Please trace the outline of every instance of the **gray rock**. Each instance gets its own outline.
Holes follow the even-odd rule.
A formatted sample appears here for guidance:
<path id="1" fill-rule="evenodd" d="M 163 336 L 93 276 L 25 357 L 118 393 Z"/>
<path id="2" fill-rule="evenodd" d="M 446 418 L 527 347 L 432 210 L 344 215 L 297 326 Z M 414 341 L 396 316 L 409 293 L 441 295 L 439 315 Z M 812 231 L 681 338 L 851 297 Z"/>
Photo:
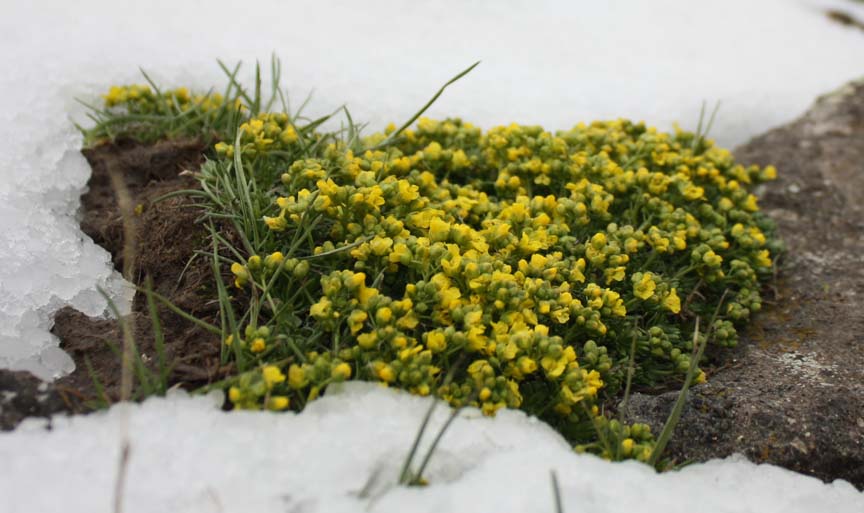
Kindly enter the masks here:
<path id="1" fill-rule="evenodd" d="M 763 187 L 760 204 L 776 222 L 789 251 L 779 261 L 779 273 L 766 296 L 765 307 L 744 332 L 739 347 L 732 351 L 705 384 L 692 389 L 684 412 L 667 452 L 679 462 L 700 461 L 741 452 L 755 462 L 769 462 L 827 480 L 843 478 L 864 489 L 864 209 L 864 81 L 859 81 L 817 100 L 808 112 L 799 119 L 756 138 L 735 151 L 736 159 L 745 164 L 776 165 L 779 179 Z M 657 396 L 637 394 L 631 398 L 628 420 L 646 422 L 658 433 L 678 394 L 673 392 Z"/>

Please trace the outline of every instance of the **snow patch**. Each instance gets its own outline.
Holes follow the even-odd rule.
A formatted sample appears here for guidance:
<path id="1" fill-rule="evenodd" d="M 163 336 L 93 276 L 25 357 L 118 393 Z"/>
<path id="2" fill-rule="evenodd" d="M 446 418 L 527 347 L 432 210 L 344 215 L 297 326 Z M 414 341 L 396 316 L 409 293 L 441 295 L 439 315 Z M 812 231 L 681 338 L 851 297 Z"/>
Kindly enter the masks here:
<path id="1" fill-rule="evenodd" d="M 90 315 L 103 315 L 106 305 L 97 286 L 127 307 L 130 291 L 111 266 L 110 256 L 79 231 L 76 211 L 90 171 L 79 151 L 81 138 L 71 121 L 85 122 L 85 110 L 74 98 L 94 103 L 110 83 L 141 82 L 138 65 L 164 85 L 205 89 L 224 82 L 213 60 L 266 60 L 272 51 L 281 57 L 295 107 L 314 88 L 309 116 L 330 112 L 344 103 L 373 129 L 410 117 L 445 80 L 479 58 L 484 63 L 446 93 L 428 114 L 433 117 L 460 116 L 486 128 L 514 121 L 565 130 L 580 121 L 628 116 L 668 130 L 674 121 L 695 129 L 702 101 L 723 103 L 711 135 L 728 147 L 800 115 L 817 96 L 863 74 L 864 36 L 828 20 L 820 9 L 837 6 L 864 19 L 864 7 L 842 0 L 727 0 L 719 10 L 714 3 L 677 0 L 531 3 L 370 0 L 360 3 L 267 0 L 248 6 L 225 0 L 201 3 L 154 0 L 123 5 L 107 0 L 68 2 L 36 0 L 5 5 L 0 20 L 0 138 L 5 144 L 0 156 L 0 367 L 29 370 L 47 379 L 69 372 L 73 363 L 50 333 L 53 312 L 68 304 Z M 34 420 L 0 437 L 0 512 L 109 512 L 123 425 L 133 444 L 125 504 L 128 512 L 366 511 L 554 511 L 548 471 L 554 469 L 560 478 L 565 511 L 861 512 L 864 497 L 843 481 L 828 485 L 768 465 L 756 466 L 737 459 L 714 461 L 659 476 L 636 463 L 613 464 L 574 453 L 552 429 L 518 412 L 504 411 L 493 421 L 468 410 L 456 421 L 428 469 L 429 488 L 405 488 L 392 486 L 430 400 L 356 384 L 314 403 L 303 414 L 223 413 L 215 407 L 219 399 L 175 395 L 84 417 L 56 418 L 49 433 Z M 374 474 L 367 499 L 356 496 Z M 446 415 L 442 407 L 432 424 L 439 427 Z"/>
<path id="2" fill-rule="evenodd" d="M 180 392 L 166 399 L 153 398 L 140 405 L 122 405 L 87 417 L 54 418 L 52 431 L 45 431 L 38 421 L 28 421 L 11 434 L 0 434 L 0 509 L 6 513 L 110 511 L 121 438 L 126 431 L 131 444 L 124 512 L 246 512 L 250 511 L 345 512 L 519 512 L 554 511 L 550 471 L 558 473 L 565 512 L 710 512 L 809 513 L 813 511 L 860 512 L 864 506 L 864 496 L 843 480 L 828 484 L 769 465 L 755 465 L 740 458 L 717 460 L 661 475 L 637 462 L 610 463 L 593 456 L 575 454 L 561 437 L 548 426 L 517 411 L 501 411 L 495 419 L 484 417 L 475 409 L 465 409 L 446 434 L 425 475 L 430 486 L 413 488 L 396 486 L 399 472 L 431 400 L 367 383 L 349 383 L 308 406 L 302 414 L 219 411 L 221 396 L 189 397 Z M 422 455 L 450 412 L 443 404 L 436 411 L 418 454 Z M 35 482 L 43 492 L 34 492 Z"/>

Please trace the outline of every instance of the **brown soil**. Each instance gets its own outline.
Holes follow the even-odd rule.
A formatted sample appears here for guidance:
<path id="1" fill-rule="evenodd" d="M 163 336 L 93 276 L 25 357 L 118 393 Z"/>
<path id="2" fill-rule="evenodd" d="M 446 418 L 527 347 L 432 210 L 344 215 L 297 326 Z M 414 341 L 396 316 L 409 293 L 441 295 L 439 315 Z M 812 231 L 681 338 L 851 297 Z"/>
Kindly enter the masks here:
<path id="1" fill-rule="evenodd" d="M 123 225 L 109 173 L 116 172 L 124 178 L 137 211 L 135 218 L 135 257 L 133 277 L 136 284 L 143 286 L 148 275 L 153 281 L 153 290 L 195 317 L 218 324 L 218 315 L 211 260 L 200 256 L 193 258 L 195 251 L 207 247 L 209 238 L 204 226 L 197 222 L 202 212 L 188 196 L 179 196 L 156 202 L 159 197 L 174 191 L 198 188 L 197 181 L 182 171 L 199 169 L 202 159 L 203 144 L 194 140 L 162 141 L 146 147 L 126 140 L 82 150 L 93 170 L 86 193 L 82 197 L 82 231 L 112 254 L 115 268 L 123 269 Z M 120 359 L 111 346 L 121 347 L 123 337 L 117 320 L 94 319 L 67 307 L 56 314 L 53 332 L 61 341 L 60 347 L 71 355 L 77 370 L 55 383 L 77 398 L 76 410 L 86 410 L 86 403 L 98 398 L 94 378 L 101 383 L 109 400 L 118 400 L 121 377 Z M 220 367 L 220 338 L 159 305 L 158 309 L 166 344 L 165 356 L 171 367 L 169 384 L 191 387 L 208 383 L 224 375 L 227 369 Z M 139 292 L 135 297 L 131 316 L 138 353 L 151 370 L 159 369 L 154 336 L 145 295 Z"/>

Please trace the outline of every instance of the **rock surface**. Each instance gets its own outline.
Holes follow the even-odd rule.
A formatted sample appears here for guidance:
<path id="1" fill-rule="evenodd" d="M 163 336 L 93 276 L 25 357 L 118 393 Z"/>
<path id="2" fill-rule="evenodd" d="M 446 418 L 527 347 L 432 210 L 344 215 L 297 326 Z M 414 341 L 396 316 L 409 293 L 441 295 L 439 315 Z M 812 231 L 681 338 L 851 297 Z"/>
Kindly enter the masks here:
<path id="1" fill-rule="evenodd" d="M 765 212 L 775 220 L 788 251 L 778 262 L 779 273 L 771 291 L 766 293 L 765 307 L 742 336 L 740 346 L 728 356 L 707 383 L 692 389 L 685 410 L 667 451 L 679 461 L 701 461 L 740 452 L 756 462 L 767 462 L 826 479 L 843 478 L 864 489 L 864 208 L 864 79 L 819 99 L 802 118 L 758 137 L 734 151 L 739 163 L 777 166 L 779 179 L 764 186 L 760 203 Z M 658 433 L 675 401 L 677 392 L 654 396 L 636 394 L 630 399 L 629 420 L 647 422 Z"/>

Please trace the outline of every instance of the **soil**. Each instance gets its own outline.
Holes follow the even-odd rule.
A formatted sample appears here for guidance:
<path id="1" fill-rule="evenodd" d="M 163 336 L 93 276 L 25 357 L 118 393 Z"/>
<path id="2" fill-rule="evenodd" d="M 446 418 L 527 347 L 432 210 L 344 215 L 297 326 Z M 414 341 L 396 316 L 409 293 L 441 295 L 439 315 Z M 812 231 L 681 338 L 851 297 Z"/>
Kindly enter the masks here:
<path id="1" fill-rule="evenodd" d="M 41 417 L 48 418 L 55 413 L 72 411 L 73 403 L 62 387 L 43 382 L 28 372 L 0 370 L 0 430 L 11 430 L 27 417 Z"/>
<path id="2" fill-rule="evenodd" d="M 207 247 L 209 235 L 198 220 L 202 212 L 188 195 L 177 196 L 160 201 L 155 200 L 171 192 L 198 188 L 197 181 L 185 170 L 197 170 L 202 162 L 204 146 L 197 140 L 176 140 L 144 146 L 126 140 L 82 150 L 93 170 L 87 191 L 81 198 L 83 216 L 81 222 L 82 231 L 112 254 L 115 268 L 123 270 L 123 225 L 109 173 L 116 172 L 123 177 L 138 212 L 135 216 L 135 250 L 133 278 L 142 287 L 149 276 L 153 283 L 153 290 L 187 313 L 217 325 L 218 311 L 211 262 L 207 257 L 195 257 L 195 251 Z M 72 356 L 77 367 L 73 373 L 57 381 L 55 385 L 76 391 L 75 411 L 86 410 L 86 404 L 101 398 L 96 388 L 94 378 L 100 382 L 108 399 L 113 402 L 119 398 L 121 370 L 120 360 L 111 346 L 120 347 L 122 336 L 118 321 L 90 318 L 70 308 L 65 308 L 56 313 L 53 332 L 61 341 L 60 347 Z M 190 388 L 211 382 L 228 372 L 220 364 L 220 341 L 218 337 L 160 305 L 158 310 L 165 337 L 165 356 L 171 367 L 169 383 Z M 135 342 L 142 359 L 153 370 L 158 369 L 154 335 L 145 295 L 139 292 L 134 299 L 130 319 L 134 326 Z"/>
<path id="3" fill-rule="evenodd" d="M 667 454 L 680 464 L 742 453 L 753 461 L 771 463 L 828 480 L 843 478 L 864 489 L 864 278 L 864 129 L 864 83 L 858 83 L 819 100 L 803 118 L 759 137 L 734 152 L 741 163 L 776 164 L 780 178 L 760 191 L 762 208 L 775 220 L 789 251 L 778 261 L 779 275 L 765 295 L 764 308 L 742 335 L 738 349 L 715 354 L 717 366 L 709 372 L 709 383 L 693 388 Z M 196 180 L 183 171 L 199 167 L 204 146 L 194 139 L 143 146 L 125 140 L 83 151 L 94 171 L 82 200 L 82 231 L 112 253 L 118 271 L 123 267 L 123 221 L 118 208 L 108 171 L 120 172 L 141 212 L 136 218 L 136 259 L 133 276 L 138 285 L 151 276 L 155 291 L 194 316 L 217 324 L 218 309 L 210 260 L 193 257 L 196 250 L 207 247 L 207 233 L 198 221 L 201 211 L 187 195 L 156 202 L 165 193 L 198 187 Z M 13 429 L 24 417 L 86 411 L 100 397 L 93 378 L 97 377 L 110 401 L 119 399 L 120 360 L 109 346 L 122 340 L 118 321 L 89 318 L 67 307 L 56 314 L 54 331 L 77 365 L 74 373 L 52 384 L 43 384 L 23 373 L 0 371 L 0 429 Z M 171 384 L 191 388 L 219 380 L 231 370 L 221 364 L 219 338 L 161 306 L 158 313 L 164 325 Z M 648 422 L 658 434 L 678 393 L 634 393 L 629 402 L 628 421 Z M 138 351 L 151 368 L 157 367 L 152 328 L 144 296 L 137 294 L 131 315 Z"/>

